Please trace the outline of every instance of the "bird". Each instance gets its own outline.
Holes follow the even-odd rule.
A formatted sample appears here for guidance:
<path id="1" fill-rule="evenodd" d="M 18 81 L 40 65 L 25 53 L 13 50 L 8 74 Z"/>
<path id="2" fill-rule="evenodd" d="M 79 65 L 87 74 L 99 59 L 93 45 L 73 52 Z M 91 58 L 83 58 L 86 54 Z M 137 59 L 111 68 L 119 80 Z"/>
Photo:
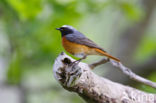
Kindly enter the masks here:
<path id="1" fill-rule="evenodd" d="M 79 62 L 84 59 L 89 55 L 94 55 L 105 56 L 109 59 L 115 60 L 116 62 L 120 62 L 120 60 L 118 58 L 114 57 L 109 54 L 102 48 L 95 43 L 73 27 L 69 25 L 64 25 L 58 28 L 55 29 L 58 30 L 61 32 L 62 44 L 65 50 L 76 57 L 80 58 L 81 59 L 77 60 Z"/>

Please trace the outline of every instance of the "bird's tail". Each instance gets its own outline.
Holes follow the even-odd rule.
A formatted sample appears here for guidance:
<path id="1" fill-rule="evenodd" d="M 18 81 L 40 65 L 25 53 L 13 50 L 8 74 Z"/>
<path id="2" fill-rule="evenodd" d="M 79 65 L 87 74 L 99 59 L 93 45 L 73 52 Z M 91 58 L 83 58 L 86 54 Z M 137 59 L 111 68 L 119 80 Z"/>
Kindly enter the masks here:
<path id="1" fill-rule="evenodd" d="M 96 51 L 102 55 L 103 55 L 114 60 L 118 62 L 120 62 L 120 60 L 119 59 L 112 56 L 106 52 L 99 49 L 96 49 Z"/>

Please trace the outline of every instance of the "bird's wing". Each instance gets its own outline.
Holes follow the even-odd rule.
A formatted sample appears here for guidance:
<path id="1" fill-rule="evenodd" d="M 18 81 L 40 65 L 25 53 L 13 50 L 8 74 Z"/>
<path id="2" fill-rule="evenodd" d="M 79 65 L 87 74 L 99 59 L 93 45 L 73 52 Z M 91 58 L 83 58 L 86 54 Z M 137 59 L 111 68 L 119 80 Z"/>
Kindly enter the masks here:
<path id="1" fill-rule="evenodd" d="M 92 48 L 97 48 L 103 51 L 104 51 L 103 48 L 100 47 L 91 40 L 86 37 L 83 35 L 69 34 L 67 36 L 66 34 L 66 39 L 72 42 L 79 44 L 85 45 Z"/>

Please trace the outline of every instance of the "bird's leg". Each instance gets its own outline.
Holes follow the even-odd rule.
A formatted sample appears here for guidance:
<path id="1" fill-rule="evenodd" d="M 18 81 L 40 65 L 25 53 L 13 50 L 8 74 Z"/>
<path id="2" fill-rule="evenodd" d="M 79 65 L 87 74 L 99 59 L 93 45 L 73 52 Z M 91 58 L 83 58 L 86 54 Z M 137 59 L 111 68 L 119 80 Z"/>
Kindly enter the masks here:
<path id="1" fill-rule="evenodd" d="M 84 56 L 78 60 L 75 61 L 70 64 L 74 66 L 76 65 L 80 63 L 78 62 L 80 62 L 84 59 L 86 59 L 87 55 Z"/>
<path id="2" fill-rule="evenodd" d="M 77 62 L 78 63 L 84 59 L 86 59 L 87 55 L 84 56 L 75 62 Z"/>

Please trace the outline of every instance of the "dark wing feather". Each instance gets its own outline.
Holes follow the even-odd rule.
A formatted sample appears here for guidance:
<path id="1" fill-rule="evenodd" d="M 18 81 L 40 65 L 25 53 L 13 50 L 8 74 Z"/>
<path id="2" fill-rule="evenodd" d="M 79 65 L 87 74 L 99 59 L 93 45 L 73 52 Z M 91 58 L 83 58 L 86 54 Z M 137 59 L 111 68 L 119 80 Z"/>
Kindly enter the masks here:
<path id="1" fill-rule="evenodd" d="M 85 45 L 92 48 L 97 48 L 103 51 L 104 51 L 103 48 L 100 47 L 91 40 L 87 38 L 83 35 L 81 34 L 82 35 L 72 34 L 68 34 L 67 36 L 66 34 L 66 39 L 72 42 L 79 44 Z"/>

